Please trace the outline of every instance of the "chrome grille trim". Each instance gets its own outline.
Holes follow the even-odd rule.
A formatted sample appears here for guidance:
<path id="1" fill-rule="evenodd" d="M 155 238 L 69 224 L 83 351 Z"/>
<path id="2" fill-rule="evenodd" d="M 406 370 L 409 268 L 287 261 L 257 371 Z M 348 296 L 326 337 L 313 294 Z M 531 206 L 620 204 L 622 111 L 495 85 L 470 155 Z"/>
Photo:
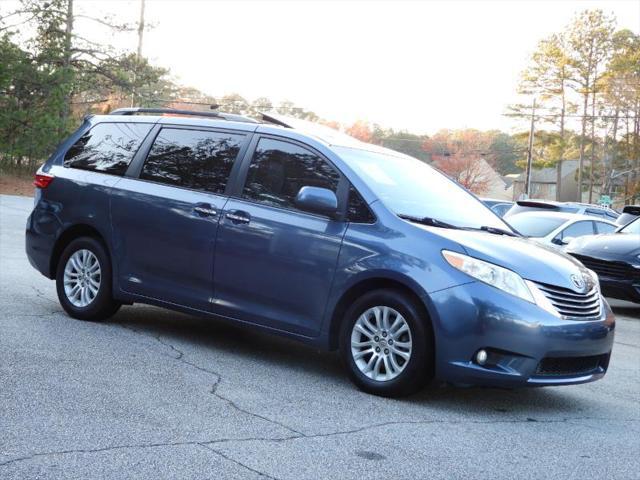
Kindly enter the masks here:
<path id="1" fill-rule="evenodd" d="M 547 298 L 560 315 L 567 318 L 583 319 L 596 318 L 600 317 L 602 305 L 599 290 L 595 285 L 590 291 L 583 293 L 579 293 L 566 288 L 536 282 L 536 285 Z"/>

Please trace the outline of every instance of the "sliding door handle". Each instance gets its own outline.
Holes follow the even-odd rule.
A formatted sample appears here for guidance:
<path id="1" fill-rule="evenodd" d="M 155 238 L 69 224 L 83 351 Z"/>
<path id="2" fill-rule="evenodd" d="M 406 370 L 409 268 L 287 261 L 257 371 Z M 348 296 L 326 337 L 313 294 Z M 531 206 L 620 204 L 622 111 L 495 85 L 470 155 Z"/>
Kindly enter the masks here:
<path id="1" fill-rule="evenodd" d="M 230 220 L 234 223 L 240 224 L 240 223 L 244 224 L 248 224 L 250 221 L 250 216 L 247 212 L 240 211 L 234 210 L 236 211 L 231 211 L 226 213 L 225 217 Z"/>

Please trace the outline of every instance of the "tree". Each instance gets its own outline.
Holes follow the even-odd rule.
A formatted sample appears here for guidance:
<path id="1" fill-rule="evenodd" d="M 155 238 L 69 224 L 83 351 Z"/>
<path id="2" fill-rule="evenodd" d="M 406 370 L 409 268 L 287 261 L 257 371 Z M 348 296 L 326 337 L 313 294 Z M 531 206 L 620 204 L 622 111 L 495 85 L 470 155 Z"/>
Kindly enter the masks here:
<path id="1" fill-rule="evenodd" d="M 425 135 L 419 135 L 402 130 L 398 131 L 390 128 L 386 129 L 378 125 L 374 124 L 372 128 L 372 136 L 371 143 L 378 144 L 391 149 L 411 156 L 427 162 L 431 159 L 429 154 L 422 148 L 423 143 L 429 138 Z"/>
<path id="2" fill-rule="evenodd" d="M 566 36 L 568 47 L 569 66 L 572 80 L 572 87 L 582 98 L 582 119 L 580 143 L 578 178 L 578 200 L 582 199 L 583 174 L 585 154 L 585 148 L 587 140 L 587 121 L 591 119 L 591 129 L 592 153 L 590 167 L 590 201 L 592 201 L 593 185 L 593 165 L 595 158 L 595 149 L 593 143 L 595 139 L 595 118 L 596 96 L 602 86 L 601 81 L 605 74 L 605 67 L 611 52 L 612 37 L 615 27 L 615 19 L 604 14 L 601 10 L 586 10 L 577 16 L 567 30 Z M 589 101 L 591 97 L 591 115 L 589 115 Z"/>
<path id="3" fill-rule="evenodd" d="M 603 164 L 602 178 L 604 191 L 614 169 L 629 173 L 625 175 L 625 191 L 624 196 L 626 201 L 632 201 L 635 195 L 633 186 L 640 177 L 640 36 L 628 30 L 622 30 L 615 33 L 612 40 L 612 55 L 605 75 L 603 79 L 603 89 L 602 108 L 611 119 L 611 129 L 610 140 L 606 144 L 605 154 L 610 155 L 610 161 Z"/>
<path id="4" fill-rule="evenodd" d="M 224 95 L 219 101 L 220 109 L 226 112 L 236 114 L 246 114 L 249 109 L 249 102 L 245 98 L 240 95 L 236 93 Z"/>
<path id="5" fill-rule="evenodd" d="M 468 129 L 459 131 L 442 130 L 424 142 L 423 149 L 430 154 L 434 165 L 450 177 L 468 189 L 477 194 L 485 194 L 490 184 L 491 167 L 484 157 L 488 157 L 491 140 L 479 130 Z"/>
<path id="6" fill-rule="evenodd" d="M 567 110 L 572 107 L 567 97 L 568 89 L 571 79 L 570 61 L 568 51 L 566 35 L 562 34 L 553 34 L 549 38 L 541 40 L 531 58 L 531 63 L 525 71 L 519 88 L 520 92 L 533 95 L 551 115 L 540 117 L 544 120 L 558 126 L 559 134 L 555 142 L 557 147 L 553 150 L 557 153 L 556 164 L 556 201 L 561 199 L 562 165 L 565 155 L 565 134 Z"/>
<path id="7" fill-rule="evenodd" d="M 363 142 L 371 143 L 373 137 L 373 133 L 370 126 L 366 121 L 358 120 L 350 126 L 346 128 L 345 133 Z"/>
<path id="8" fill-rule="evenodd" d="M 489 146 L 489 151 L 495 165 L 496 170 L 502 175 L 518 173 L 522 170 L 516 163 L 522 151 L 522 147 L 513 136 L 506 133 L 495 130 L 485 133 L 491 138 L 491 142 Z"/>

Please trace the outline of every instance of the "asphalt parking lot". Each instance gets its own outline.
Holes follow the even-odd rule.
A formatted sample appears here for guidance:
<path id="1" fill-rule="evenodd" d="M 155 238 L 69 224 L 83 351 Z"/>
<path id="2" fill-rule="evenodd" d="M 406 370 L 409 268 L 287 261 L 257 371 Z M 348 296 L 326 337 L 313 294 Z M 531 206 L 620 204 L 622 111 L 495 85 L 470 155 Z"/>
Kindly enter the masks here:
<path id="1" fill-rule="evenodd" d="M 609 373 L 602 381 L 579 386 L 522 390 L 472 389 L 434 386 L 419 395 L 400 400 L 378 398 L 357 391 L 349 382 L 335 356 L 285 340 L 202 319 L 140 305 L 125 307 L 108 323 L 79 322 L 64 315 L 57 301 L 54 284 L 31 268 L 24 253 L 24 226 L 33 201 L 29 198 L 0 195 L 0 479 L 52 478 L 57 479 L 148 478 L 212 479 L 229 478 L 322 479 L 326 478 L 515 479 L 640 479 L 640 307 L 614 301 L 618 321 L 615 346 Z"/>

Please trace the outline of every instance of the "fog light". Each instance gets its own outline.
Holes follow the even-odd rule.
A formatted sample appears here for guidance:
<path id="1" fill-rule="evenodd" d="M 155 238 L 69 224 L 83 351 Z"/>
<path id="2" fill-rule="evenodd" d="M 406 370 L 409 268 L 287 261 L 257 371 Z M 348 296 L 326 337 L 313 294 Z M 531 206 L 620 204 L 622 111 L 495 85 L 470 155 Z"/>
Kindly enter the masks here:
<path id="1" fill-rule="evenodd" d="M 487 352 L 483 349 L 477 352 L 476 357 L 476 363 L 482 366 L 485 365 L 486 362 L 488 358 L 488 356 Z"/>

